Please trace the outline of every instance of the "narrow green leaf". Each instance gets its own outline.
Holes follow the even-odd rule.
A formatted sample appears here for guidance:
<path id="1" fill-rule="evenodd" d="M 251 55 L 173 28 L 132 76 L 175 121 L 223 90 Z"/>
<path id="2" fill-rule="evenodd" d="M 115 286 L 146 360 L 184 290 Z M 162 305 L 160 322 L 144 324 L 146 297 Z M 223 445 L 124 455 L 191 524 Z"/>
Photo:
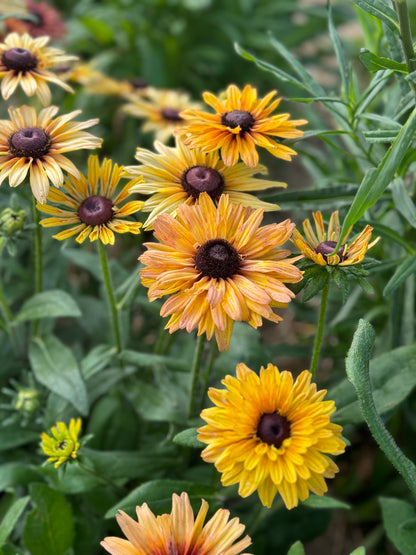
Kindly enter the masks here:
<path id="1" fill-rule="evenodd" d="M 402 555 L 414 555 L 416 543 L 416 529 L 407 527 L 405 523 L 416 518 L 416 513 L 414 507 L 410 504 L 402 500 L 398 499 L 384 497 L 380 497 L 379 501 L 381 506 L 383 521 L 388 537 Z"/>
<path id="2" fill-rule="evenodd" d="M 68 401 L 83 415 L 87 415 L 89 406 L 86 388 L 77 363 L 70 350 L 55 337 L 51 335 L 42 337 L 38 337 L 33 340 L 29 347 L 29 358 L 34 373 L 37 380 L 50 390 Z"/>
<path id="3" fill-rule="evenodd" d="M 26 496 L 15 501 L 8 510 L 4 516 L 0 524 L 0 549 L 4 545 L 8 537 L 13 530 L 15 525 L 18 521 L 26 507 L 30 497 Z"/>
<path id="4" fill-rule="evenodd" d="M 364 131 L 363 134 L 367 142 L 372 143 L 390 143 L 394 141 L 398 135 L 398 131 L 394 130 L 380 129 L 381 130 Z"/>
<path id="5" fill-rule="evenodd" d="M 181 432 L 180 432 L 173 437 L 173 443 L 183 446 L 188 447 L 200 449 L 205 447 L 206 445 L 197 439 L 197 428 L 190 428 Z"/>
<path id="6" fill-rule="evenodd" d="M 26 301 L 17 315 L 15 319 L 18 322 L 45 318 L 66 317 L 77 317 L 81 316 L 81 311 L 72 297 L 65 291 L 56 289 L 38 293 L 33 296 Z"/>
<path id="7" fill-rule="evenodd" d="M 339 243 L 334 251 L 341 245 L 342 241 L 350 227 L 356 223 L 363 215 L 365 211 L 373 205 L 381 196 L 394 177 L 394 175 L 402 160 L 413 141 L 416 130 L 416 108 L 415 108 L 389 149 L 377 167 L 368 170 L 359 188 L 352 204 L 344 220 L 341 231 Z"/>
<path id="8" fill-rule="evenodd" d="M 0 427 L 0 452 L 4 451 L 25 445 L 32 442 L 39 441 L 40 437 L 39 433 L 35 431 L 27 429 L 22 429 L 22 427 L 15 424 Z"/>
<path id="9" fill-rule="evenodd" d="M 16 486 L 25 486 L 32 482 L 42 480 L 37 468 L 35 469 L 25 464 L 17 462 L 10 462 L 0 465 L 0 491 L 4 491 L 8 488 L 13 488 Z M 37 441 L 40 441 L 40 435 L 36 434 Z"/>
<path id="10" fill-rule="evenodd" d="M 383 21 L 394 31 L 399 31 L 400 29 L 397 16 L 394 10 L 389 7 L 384 1 L 380 0 L 353 0 L 353 3 L 372 15 Z"/>
<path id="11" fill-rule="evenodd" d="M 121 353 L 122 360 L 131 364 L 134 364 L 140 367 L 153 367 L 156 365 L 163 365 L 173 370 L 186 372 L 189 371 L 189 362 L 185 362 L 177 358 L 169 357 L 152 353 L 143 353 L 136 351 L 126 350 Z"/>
<path id="12" fill-rule="evenodd" d="M 346 97 L 348 97 L 350 92 L 350 72 L 346 62 L 343 46 L 340 39 L 335 27 L 333 20 L 332 10 L 332 6 L 330 2 L 328 2 L 328 23 L 330 36 L 333 44 L 339 67 L 343 89 L 344 89 Z"/>
<path id="13" fill-rule="evenodd" d="M 72 545 L 74 534 L 74 526 L 71 509 L 60 492 L 54 490 L 43 484 L 36 483 L 31 486 L 31 498 L 36 508 L 30 513 L 26 521 L 23 533 L 23 541 L 27 549 L 31 555 L 64 555 Z"/>
<path id="14" fill-rule="evenodd" d="M 413 201 L 410 196 L 405 186 L 403 178 L 397 178 L 391 183 L 391 188 L 394 202 L 396 208 L 408 222 L 413 228 L 416 228 L 416 208 Z"/>
<path id="15" fill-rule="evenodd" d="M 359 57 L 361 61 L 369 71 L 373 72 L 381 70 L 388 69 L 401 73 L 406 74 L 408 73 L 407 65 L 388 58 L 378 56 L 368 51 L 363 50 L 360 54 Z"/>
<path id="16" fill-rule="evenodd" d="M 98 345 L 91 349 L 87 355 L 87 356 L 82 359 L 81 364 L 81 369 L 83 377 L 87 380 L 105 368 L 110 362 L 113 358 L 116 352 L 115 347 L 102 344 L 104 345 Z"/>
<path id="17" fill-rule="evenodd" d="M 351 509 L 350 505 L 344 502 L 331 497 L 326 495 L 322 496 L 311 494 L 306 500 L 302 502 L 303 505 L 314 508 L 321 509 Z"/>
<path id="18" fill-rule="evenodd" d="M 402 263 L 398 267 L 395 272 L 386 285 L 383 292 L 383 296 L 388 296 L 396 290 L 408 277 L 416 272 L 416 254 L 408 258 Z"/>
<path id="19" fill-rule="evenodd" d="M 291 546 L 287 554 L 288 555 L 305 555 L 305 551 L 303 545 L 300 541 L 298 541 L 291 545 Z"/>

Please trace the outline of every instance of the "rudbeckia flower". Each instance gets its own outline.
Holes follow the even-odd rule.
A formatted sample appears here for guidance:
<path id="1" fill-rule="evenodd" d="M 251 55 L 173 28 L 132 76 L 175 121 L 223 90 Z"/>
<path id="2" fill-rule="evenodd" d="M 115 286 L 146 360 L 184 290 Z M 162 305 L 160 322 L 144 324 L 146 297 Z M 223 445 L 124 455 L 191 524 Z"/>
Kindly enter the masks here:
<path id="1" fill-rule="evenodd" d="M 167 212 L 176 217 L 178 206 L 183 203 L 190 204 L 195 204 L 202 192 L 208 193 L 213 200 L 217 201 L 222 193 L 229 194 L 230 201 L 254 208 L 261 208 L 267 211 L 279 209 L 277 205 L 261 201 L 246 191 L 264 190 L 275 187 L 286 187 L 285 183 L 255 178 L 254 174 L 260 173 L 265 174 L 268 170 L 263 166 L 258 166 L 254 169 L 249 168 L 242 163 L 232 167 L 225 166 L 217 152 L 205 153 L 198 148 L 190 149 L 184 145 L 182 140 L 178 138 L 176 148 L 169 147 L 159 142 L 155 143 L 156 153 L 138 147 L 135 158 L 143 165 L 135 166 L 127 166 L 126 170 L 131 177 L 142 176 L 144 180 L 132 189 L 136 192 L 152 196 L 143 204 L 143 212 L 151 212 L 143 227 L 147 229 L 152 229 L 153 222 L 160 213 Z"/>
<path id="2" fill-rule="evenodd" d="M 105 159 L 100 167 L 97 155 L 90 155 L 88 162 L 88 172 L 87 177 L 81 174 L 79 178 L 72 177 L 65 179 L 62 189 L 51 188 L 49 192 L 48 201 L 59 206 L 47 204 L 38 205 L 38 209 L 53 216 L 39 222 L 43 227 L 71 226 L 52 237 L 62 240 L 77 234 L 76 242 L 82 243 L 88 236 L 91 242 L 98 239 L 104 244 L 114 244 L 115 239 L 114 232 L 139 234 L 142 223 L 125 219 L 130 215 L 135 213 L 141 209 L 143 202 L 137 201 L 123 202 L 131 195 L 130 188 L 138 179 L 127 182 L 118 192 L 121 179 L 126 177 L 123 166 L 113 165 L 111 159 Z"/>
<path id="3" fill-rule="evenodd" d="M 62 185 L 64 178 L 62 169 L 79 179 L 80 173 L 73 163 L 61 153 L 83 149 L 94 149 L 101 146 L 103 140 L 83 130 L 98 123 L 99 119 L 92 119 L 82 122 L 75 122 L 69 121 L 82 112 L 79 110 L 54 118 L 58 111 L 58 107 L 51 106 L 42 110 L 37 114 L 34 108 L 27 106 L 22 106 L 16 109 L 9 107 L 9 113 L 11 120 L 0 120 L 0 185 L 7 177 L 11 187 L 16 187 L 24 181 L 29 171 L 30 177 L 30 185 L 34 196 L 41 203 L 45 203 L 49 189 L 49 179 L 57 188 Z"/>
<path id="4" fill-rule="evenodd" d="M 146 119 L 142 127 L 142 132 L 153 132 L 155 135 L 155 139 L 165 143 L 172 137 L 174 130 L 184 122 L 179 113 L 186 108 L 200 108 L 200 103 L 192 102 L 188 93 L 171 90 L 159 89 L 151 87 L 145 88 L 145 95 L 140 91 L 126 95 L 127 103 L 123 107 L 124 112 L 134 117 Z"/>
<path id="5" fill-rule="evenodd" d="M 171 316 L 166 326 L 171 333 L 178 329 L 185 329 L 190 332 L 197 327 L 199 336 L 205 332 L 209 340 L 214 333 L 220 350 L 228 349 L 234 321 L 247 321 L 254 329 L 262 324 L 262 317 L 277 323 L 283 319 L 272 311 L 272 307 L 285 306 L 293 299 L 294 293 L 283 284 L 301 281 L 302 273 L 293 263 L 298 258 L 288 258 L 292 252 L 278 248 L 290 238 L 294 225 L 289 220 L 260 227 L 263 216 L 263 209 L 253 209 L 231 203 L 228 195 L 221 195 L 217 207 L 207 193 L 201 193 L 198 205 L 179 205 L 177 219 L 166 213 L 161 214 L 154 222 L 154 235 L 161 242 L 144 244 L 148 249 L 139 259 L 145 266 L 141 271 L 142 284 L 149 289 L 148 294 L 150 302 L 165 295 L 172 295 L 162 306 L 161 316 Z"/>
<path id="6" fill-rule="evenodd" d="M 67 28 L 63 21 L 62 17 L 58 10 L 46 2 L 37 2 L 33 0 L 13 0 L 13 2 L 8 1 L 9 9 L 6 13 L 13 15 L 17 15 L 25 9 L 24 13 L 33 16 L 35 20 L 28 20 L 12 17 L 4 19 L 5 27 L 10 31 L 15 31 L 20 34 L 27 33 L 33 37 L 48 36 L 53 39 L 62 39 L 67 32 Z M 17 5 L 20 11 L 15 7 Z"/>
<path id="7" fill-rule="evenodd" d="M 314 231 L 309 219 L 304 220 L 303 227 L 305 238 L 295 229 L 292 236 L 292 241 L 304 256 L 305 256 L 321 266 L 330 265 L 346 266 L 360 263 L 369 249 L 378 242 L 379 238 L 377 238 L 369 244 L 373 228 L 367 225 L 357 238 L 350 243 L 342 244 L 336 253 L 332 254 L 338 242 L 340 234 L 340 228 L 338 211 L 332 212 L 326 232 L 321 211 L 318 211 L 313 214 L 316 232 Z"/>
<path id="8" fill-rule="evenodd" d="M 166 555 L 176 554 L 185 555 L 238 555 L 252 543 L 249 535 L 236 541 L 244 532 L 245 526 L 239 522 L 238 518 L 229 519 L 229 510 L 219 509 L 204 526 L 204 522 L 209 507 L 207 502 L 203 499 L 196 520 L 187 493 L 183 492 L 180 496 L 173 494 L 172 499 L 172 510 L 170 514 L 155 516 L 146 503 L 136 507 L 137 521 L 132 518 L 122 511 L 116 516 L 119 525 L 127 539 L 123 539 L 115 537 L 107 537 L 100 543 L 111 555 L 147 555 L 151 554 Z"/>
<path id="9" fill-rule="evenodd" d="M 69 426 L 62 422 L 57 422 L 55 427 L 51 427 L 51 436 L 44 432 L 41 435 L 42 442 L 40 446 L 42 450 L 48 457 L 47 462 L 54 462 L 55 469 L 56 468 L 71 459 L 75 459 L 80 445 L 78 438 L 81 428 L 82 422 L 80 418 L 74 419 L 70 420 Z"/>
<path id="10" fill-rule="evenodd" d="M 49 36 L 43 36 L 35 39 L 28 34 L 9 33 L 0 45 L 0 66 L 1 94 L 5 100 L 9 99 L 16 89 L 20 85 L 26 95 L 30 97 L 36 94 L 45 107 L 51 103 L 51 93 L 47 82 L 54 83 L 72 93 L 73 89 L 50 70 L 54 66 L 61 63 L 76 60 L 77 56 L 67 55 L 64 51 L 46 46 L 49 41 Z"/>
<path id="11" fill-rule="evenodd" d="M 300 138 L 304 132 L 295 128 L 308 122 L 304 120 L 290 120 L 290 114 L 284 113 L 272 116 L 271 114 L 278 106 L 281 99 L 274 99 L 277 91 L 272 91 L 261 99 L 257 99 L 257 90 L 250 85 L 246 85 L 242 91 L 235 85 L 230 85 L 227 89 L 224 99 L 206 91 L 203 95 L 204 101 L 213 108 L 215 114 L 193 109 L 186 109 L 180 113 L 181 118 L 192 120 L 185 126 L 179 128 L 174 134 L 186 135 L 185 143 L 192 148 L 199 147 L 205 152 L 220 149 L 222 159 L 225 165 L 230 166 L 236 165 L 240 157 L 245 164 L 250 167 L 256 167 L 260 159 L 255 146 L 266 148 L 273 156 L 290 161 L 292 156 L 296 154 L 293 149 L 271 138 L 273 136 L 286 139 Z"/>
<path id="12" fill-rule="evenodd" d="M 294 382 L 292 374 L 287 371 L 279 372 L 276 366 L 270 364 L 265 368 L 261 368 L 259 376 L 243 363 L 237 365 L 236 376 L 227 375 L 222 382 L 226 389 L 210 389 L 208 394 L 215 406 L 202 410 L 201 417 L 207 424 L 198 430 L 198 439 L 208 445 L 201 453 L 203 460 L 213 464 L 222 475 L 221 480 L 224 486 L 239 484 L 239 495 L 246 497 L 257 491 L 263 505 L 270 507 L 278 492 L 287 508 L 291 509 L 307 498 L 310 491 L 321 496 L 327 491 L 325 479 L 334 477 L 339 468 L 327 454 L 336 455 L 344 453 L 345 445 L 341 438 L 342 427 L 330 422 L 330 417 L 335 411 L 334 401 L 323 401 L 326 390 L 317 391 L 315 384 L 311 383 L 311 374 L 305 369 Z"/>

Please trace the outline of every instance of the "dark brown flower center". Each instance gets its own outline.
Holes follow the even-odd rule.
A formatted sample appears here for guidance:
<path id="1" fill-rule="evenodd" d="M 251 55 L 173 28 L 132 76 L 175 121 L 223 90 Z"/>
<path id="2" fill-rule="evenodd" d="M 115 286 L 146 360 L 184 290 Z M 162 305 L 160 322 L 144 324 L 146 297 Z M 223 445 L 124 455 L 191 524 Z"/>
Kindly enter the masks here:
<path id="1" fill-rule="evenodd" d="M 335 246 L 336 248 L 337 242 L 335 241 L 325 241 L 321 243 L 315 248 L 315 253 L 320 253 L 323 257 L 326 262 L 327 260 L 327 255 L 331 254 L 334 250 Z M 340 259 L 340 263 L 341 262 L 345 259 L 345 255 L 343 254 L 345 246 L 343 244 L 336 253 Z"/>
<path id="2" fill-rule="evenodd" d="M 185 171 L 182 176 L 181 181 L 182 187 L 189 195 L 195 198 L 199 197 L 200 193 L 205 192 L 209 194 L 214 199 L 218 198 L 224 190 L 224 180 L 222 174 L 215 169 L 205 166 L 200 165 L 198 166 L 194 166 Z"/>
<path id="3" fill-rule="evenodd" d="M 195 265 L 197 269 L 203 276 L 207 276 L 211 278 L 221 278 L 225 279 L 231 277 L 237 273 L 240 267 L 241 261 L 240 257 L 236 249 L 227 241 L 223 239 L 214 239 L 206 242 L 200 246 L 195 257 Z"/>
<path id="4" fill-rule="evenodd" d="M 261 417 L 257 429 L 257 436 L 264 442 L 273 445 L 277 448 L 280 448 L 284 440 L 290 436 L 291 428 L 289 421 L 277 412 L 272 413 L 264 413 Z"/>
<path id="5" fill-rule="evenodd" d="M 48 134 L 43 129 L 35 127 L 26 127 L 28 128 L 23 128 L 13 134 L 9 139 L 9 147 L 12 154 L 18 157 L 25 157 L 40 158 L 48 153 L 52 142 Z"/>
<path id="6" fill-rule="evenodd" d="M 165 108 L 161 110 L 161 114 L 164 119 L 170 121 L 177 122 L 182 121 L 182 119 L 179 115 L 179 111 L 173 108 Z"/>
<path id="7" fill-rule="evenodd" d="M 227 112 L 221 116 L 221 123 L 224 125 L 233 129 L 240 126 L 242 134 L 250 130 L 253 125 L 254 125 L 255 121 L 251 113 L 247 111 L 237 110 L 232 110 L 234 111 Z"/>
<path id="8" fill-rule="evenodd" d="M 19 47 L 14 47 L 2 53 L 2 63 L 10 70 L 24 71 L 29 71 L 37 67 L 38 63 L 37 57 L 33 55 L 30 51 Z"/>
<path id="9" fill-rule="evenodd" d="M 105 197 L 97 195 L 93 195 L 84 200 L 79 207 L 78 211 L 78 215 L 81 221 L 87 225 L 93 226 L 106 224 L 108 222 L 113 218 L 113 204 L 111 200 Z"/>

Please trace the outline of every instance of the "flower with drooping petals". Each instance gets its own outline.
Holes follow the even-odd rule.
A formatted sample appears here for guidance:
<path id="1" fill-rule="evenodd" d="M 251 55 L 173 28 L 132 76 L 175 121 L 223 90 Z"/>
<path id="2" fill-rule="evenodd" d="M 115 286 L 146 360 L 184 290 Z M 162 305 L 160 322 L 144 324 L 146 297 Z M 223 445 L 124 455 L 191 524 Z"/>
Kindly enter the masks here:
<path id="1" fill-rule="evenodd" d="M 9 33 L 0 45 L 0 68 L 1 90 L 2 97 L 6 100 L 10 98 L 19 85 L 27 96 L 32 97 L 35 93 L 45 107 L 51 103 L 51 93 L 47 82 L 53 82 L 67 91 L 74 92 L 71 87 L 50 70 L 59 64 L 77 59 L 76 56 L 68 55 L 62 50 L 46 46 L 49 41 L 49 37 L 45 36 L 33 38 L 28 34 Z"/>
<path id="2" fill-rule="evenodd" d="M 13 0 L 13 6 L 19 4 L 20 10 L 25 9 L 25 14 L 31 15 L 33 19 L 28 20 L 12 17 L 4 19 L 5 27 L 10 31 L 14 31 L 20 34 L 27 33 L 33 37 L 48 36 L 53 39 L 62 39 L 68 31 L 60 13 L 56 8 L 45 2 L 36 2 L 33 0 L 25 0 L 25 2 Z M 13 7 L 9 12 L 12 16 L 20 13 Z M 9 1 L 9 5 L 12 3 Z"/>
<path id="3" fill-rule="evenodd" d="M 204 522 L 209 507 L 207 502 L 203 499 L 196 520 L 187 493 L 183 492 L 180 496 L 173 494 L 172 499 L 172 510 L 170 514 L 155 516 L 146 503 L 136 507 L 137 521 L 120 510 L 116 517 L 119 525 L 127 539 L 115 537 L 107 537 L 100 543 L 111 555 L 148 555 L 152 554 L 165 555 L 238 555 L 251 544 L 251 539 L 248 535 L 236 542 L 244 532 L 245 526 L 239 522 L 238 518 L 229 519 L 230 511 L 220 508 L 204 526 Z"/>
<path id="4" fill-rule="evenodd" d="M 294 293 L 283 284 L 301 281 L 302 272 L 293 264 L 298 258 L 288 258 L 292 252 L 277 248 L 290 238 L 294 225 L 289 220 L 260 227 L 264 212 L 260 208 L 255 210 L 231 202 L 227 194 L 220 196 L 218 208 L 207 193 L 201 193 L 198 205 L 179 205 L 177 219 L 166 213 L 160 214 L 154 222 L 154 235 L 161 242 L 144 244 L 148 249 L 139 259 L 145 266 L 141 271 L 142 284 L 149 289 L 148 294 L 150 302 L 165 295 L 172 295 L 162 306 L 161 316 L 171 316 L 166 326 L 171 333 L 179 329 L 185 329 L 190 332 L 197 327 L 199 335 L 206 333 L 208 340 L 215 334 L 219 350 L 228 349 L 234 321 L 247 321 L 254 329 L 262 324 L 262 317 L 277 323 L 283 319 L 272 311 L 272 307 L 285 306 L 293 299 Z"/>
<path id="5" fill-rule="evenodd" d="M 82 243 L 88 236 L 91 242 L 98 239 L 104 244 L 114 244 L 115 239 L 114 233 L 128 233 L 139 234 L 142 222 L 130 221 L 125 218 L 140 210 L 143 205 L 143 201 L 132 201 L 122 204 L 130 196 L 132 184 L 136 183 L 137 179 L 129 181 L 118 191 L 121 178 L 127 177 L 123 166 L 113 165 L 112 160 L 105 159 L 100 167 L 97 155 L 90 155 L 88 162 L 88 173 L 86 178 L 83 174 L 78 178 L 73 177 L 65 179 L 62 189 L 51 188 L 48 197 L 48 204 L 38 205 L 38 209 L 53 216 L 41 220 L 40 224 L 45 227 L 66 226 L 71 226 L 52 237 L 60 241 L 77 234 L 76 242 Z"/>
<path id="6" fill-rule="evenodd" d="M 315 224 L 316 234 L 314 231 L 309 219 L 304 220 L 303 227 L 305 238 L 295 229 L 292 236 L 292 241 L 303 255 L 322 266 L 328 265 L 332 266 L 337 265 L 342 266 L 346 266 L 360 263 L 369 249 L 378 242 L 379 238 L 377 238 L 369 244 L 373 228 L 367 225 L 357 238 L 348 244 L 342 244 L 337 253 L 332 254 L 338 242 L 340 235 L 340 228 L 338 211 L 332 212 L 326 232 L 322 215 L 320 211 L 313 213 L 313 217 Z"/>
<path id="7" fill-rule="evenodd" d="M 152 195 L 144 202 L 143 211 L 151 213 L 144 224 L 145 229 L 152 229 L 153 222 L 160 213 L 167 212 L 176 217 L 178 206 L 183 203 L 188 204 L 195 204 L 202 192 L 208 193 L 216 202 L 223 192 L 229 195 L 230 201 L 254 208 L 261 208 L 267 211 L 279 209 L 277 205 L 262 201 L 246 191 L 264 190 L 275 187 L 286 187 L 285 183 L 255 178 L 253 174 L 260 173 L 265 174 L 268 170 L 263 166 L 257 166 L 254 170 L 241 163 L 233 167 L 225 167 L 217 152 L 205 153 L 198 149 L 189 149 L 179 137 L 175 148 L 167 146 L 159 142 L 155 142 L 156 154 L 146 149 L 137 148 L 136 158 L 143 165 L 135 166 L 127 166 L 126 170 L 131 177 L 142 176 L 144 180 L 134 187 L 134 191 L 143 194 Z"/>
<path id="8" fill-rule="evenodd" d="M 286 113 L 275 115 L 269 115 L 279 106 L 280 98 L 273 100 L 277 91 L 272 91 L 261 99 L 257 99 L 257 90 L 250 85 L 246 85 L 242 91 L 236 85 L 229 85 L 223 99 L 208 92 L 203 93 L 204 101 L 215 110 L 215 114 L 193 109 L 186 109 L 179 114 L 183 118 L 192 120 L 174 133 L 186 136 L 185 141 L 190 148 L 200 147 L 205 153 L 220 149 L 222 159 L 225 165 L 230 166 L 237 164 L 240 157 L 245 164 L 250 167 L 257 167 L 259 160 L 256 146 L 265 148 L 273 155 L 279 158 L 290 161 L 292 156 L 296 154 L 293 149 L 271 138 L 273 136 L 285 139 L 293 139 L 301 137 L 304 133 L 297 126 L 307 124 L 306 120 L 290 120 L 290 114 Z"/>
<path id="9" fill-rule="evenodd" d="M 8 177 L 10 187 L 16 187 L 24 181 L 29 171 L 30 177 L 30 185 L 34 196 L 41 203 L 45 202 L 48 194 L 50 181 L 57 187 L 61 186 L 64 180 L 62 169 L 79 179 L 80 174 L 76 166 L 62 153 L 83 149 L 95 149 L 101 146 L 103 140 L 83 130 L 97 124 L 99 119 L 92 119 L 82 122 L 75 122 L 69 121 L 82 112 L 79 110 L 54 118 L 59 109 L 55 106 L 50 106 L 41 110 L 38 115 L 33 107 L 22 106 L 16 109 L 10 106 L 9 113 L 11 120 L 0 120 L 0 184 Z"/>
<path id="10" fill-rule="evenodd" d="M 81 428 L 82 422 L 80 418 L 75 419 L 71 418 L 69 426 L 62 422 L 57 422 L 55 427 L 50 428 L 52 435 L 43 432 L 41 436 L 42 442 L 40 446 L 43 451 L 48 457 L 47 462 L 54 462 L 55 468 L 72 459 L 75 459 L 80 445 L 78 438 Z"/>
<path id="11" fill-rule="evenodd" d="M 200 454 L 206 462 L 213 463 L 222 475 L 221 479 L 224 486 L 239 483 L 239 495 L 246 497 L 257 491 L 263 505 L 270 507 L 277 493 L 281 496 L 287 508 L 291 509 L 307 498 L 310 491 L 322 496 L 327 490 L 325 479 L 334 477 L 339 468 L 327 454 L 336 455 L 344 453 L 345 445 L 341 438 L 341 426 L 331 423 L 329 418 L 335 411 L 334 401 L 323 401 L 326 390 L 317 391 L 316 384 L 311 383 L 312 374 L 305 369 L 294 382 L 292 374 L 287 371 L 279 372 L 276 366 L 270 364 L 258 375 L 242 363 L 237 365 L 236 376 L 227 375 L 222 382 L 226 389 L 209 389 L 209 397 L 216 406 L 202 410 L 201 417 L 208 423 L 198 430 L 198 439 L 208 445 Z"/>

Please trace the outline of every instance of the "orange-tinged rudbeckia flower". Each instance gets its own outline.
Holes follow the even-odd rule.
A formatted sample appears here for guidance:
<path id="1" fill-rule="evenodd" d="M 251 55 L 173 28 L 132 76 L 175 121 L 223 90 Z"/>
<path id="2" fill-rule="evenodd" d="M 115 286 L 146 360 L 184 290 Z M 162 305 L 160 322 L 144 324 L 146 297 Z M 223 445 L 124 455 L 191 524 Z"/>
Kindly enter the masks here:
<path id="1" fill-rule="evenodd" d="M 285 113 L 271 116 L 271 114 L 278 106 L 281 99 L 273 99 L 277 91 L 272 91 L 261 99 L 257 99 L 257 90 L 250 85 L 246 85 L 242 91 L 235 85 L 230 85 L 227 89 L 224 99 L 219 98 L 208 92 L 203 93 L 204 101 L 215 110 L 215 114 L 208 113 L 198 110 L 188 109 L 179 113 L 182 118 L 191 120 L 187 125 L 178 129 L 175 134 L 186 135 L 185 143 L 192 148 L 198 147 L 207 152 L 220 149 L 222 159 L 225 165 L 230 166 L 237 164 L 240 156 L 245 164 L 250 167 L 258 166 L 259 158 L 256 147 L 263 147 L 276 157 L 290 161 L 292 156 L 296 154 L 293 149 L 275 140 L 273 136 L 286 139 L 300 138 L 304 133 L 295 126 L 306 124 L 307 120 L 289 120 L 290 114 Z"/>
<path id="2" fill-rule="evenodd" d="M 314 231 L 309 219 L 304 220 L 303 227 L 305 237 L 303 237 L 299 231 L 295 229 L 292 236 L 292 241 L 304 256 L 305 256 L 321 266 L 330 265 L 346 266 L 360 263 L 369 249 L 378 242 L 379 238 L 377 238 L 369 244 L 373 228 L 367 225 L 357 238 L 350 243 L 342 244 L 337 253 L 332 254 L 338 242 L 340 235 L 340 228 L 338 211 L 332 212 L 326 232 L 321 211 L 318 211 L 313 214 L 316 232 Z"/>
<path id="3" fill-rule="evenodd" d="M 257 491 L 263 505 L 270 507 L 277 493 L 281 496 L 287 508 L 291 509 L 307 498 L 310 491 L 322 496 L 327 490 L 325 479 L 334 477 L 339 468 L 327 454 L 337 455 L 344 452 L 345 445 L 341 438 L 341 426 L 331 423 L 330 417 L 335 411 L 334 401 L 323 401 L 326 390 L 317 391 L 315 383 L 311 383 L 311 373 L 305 370 L 294 381 L 291 373 L 287 371 L 279 372 L 276 366 L 270 364 L 257 375 L 243 363 L 237 365 L 236 377 L 228 375 L 222 381 L 226 389 L 209 389 L 209 397 L 216 406 L 202 410 L 201 417 L 207 424 L 199 429 L 198 439 L 208 445 L 202 452 L 202 457 L 206 462 L 213 463 L 222 475 L 221 479 L 224 486 L 239 483 L 239 495 L 246 497 Z"/>
<path id="4" fill-rule="evenodd" d="M 237 540 L 244 532 L 245 526 L 239 522 L 238 518 L 229 519 L 230 511 L 220 508 L 204 526 L 209 504 L 203 499 L 199 512 L 195 518 L 187 493 L 183 492 L 180 496 L 173 494 L 172 499 L 172 510 L 170 514 L 155 516 L 146 503 L 136 507 L 137 521 L 132 518 L 122 511 L 116 516 L 119 525 L 127 539 L 112 537 L 105 538 L 100 544 L 112 555 L 148 555 L 152 554 L 165 555 L 179 554 L 184 555 L 238 555 L 251 544 L 250 536 Z"/>
<path id="5" fill-rule="evenodd" d="M 263 216 L 263 209 L 254 210 L 231 202 L 227 194 L 220 196 L 218 208 L 207 193 L 201 193 L 198 205 L 179 205 L 177 219 L 166 213 L 159 215 L 154 222 L 154 235 L 161 242 L 144 244 L 148 249 L 139 259 L 145 266 L 141 271 L 142 284 L 149 288 L 148 297 L 152 301 L 165 295 L 171 295 L 161 308 L 161 316 L 171 316 L 166 326 L 171 333 L 178 329 L 185 329 L 190 332 L 197 327 L 199 336 L 205 332 L 209 340 L 215 332 L 219 350 L 228 349 L 234 321 L 247 321 L 254 329 L 262 324 L 262 317 L 277 323 L 283 319 L 272 311 L 272 307 L 285 306 L 294 298 L 294 293 L 283 284 L 301 281 L 302 273 L 293 263 L 298 258 L 288 258 L 292 252 L 278 248 L 290 238 L 294 225 L 289 220 L 260 227 Z"/>

